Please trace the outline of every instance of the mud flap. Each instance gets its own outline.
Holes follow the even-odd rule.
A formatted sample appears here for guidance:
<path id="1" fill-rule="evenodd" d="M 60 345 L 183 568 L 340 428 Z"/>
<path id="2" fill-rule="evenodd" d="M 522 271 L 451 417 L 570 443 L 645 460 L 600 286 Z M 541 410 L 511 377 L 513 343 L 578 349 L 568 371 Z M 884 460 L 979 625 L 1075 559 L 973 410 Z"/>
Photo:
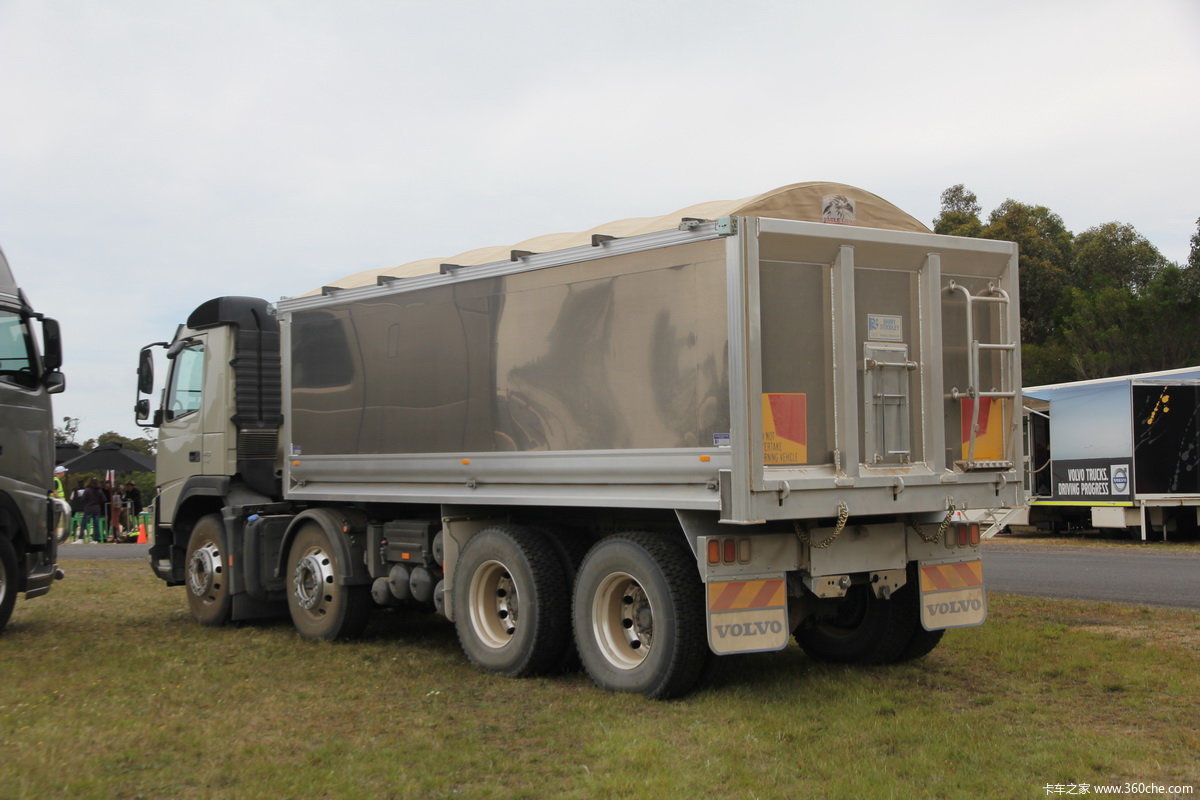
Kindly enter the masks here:
<path id="1" fill-rule="evenodd" d="M 787 610 L 786 579 L 782 575 L 765 579 L 745 580 L 710 580 L 706 587 L 706 605 L 709 648 L 718 655 L 742 653 L 778 651 L 787 646 L 791 634 Z"/>
<path id="2" fill-rule="evenodd" d="M 983 624 L 987 615 L 987 603 L 982 561 L 976 560 L 965 562 L 939 563 L 919 562 L 921 622 L 924 628 L 929 631 L 961 627 L 977 626 Z"/>

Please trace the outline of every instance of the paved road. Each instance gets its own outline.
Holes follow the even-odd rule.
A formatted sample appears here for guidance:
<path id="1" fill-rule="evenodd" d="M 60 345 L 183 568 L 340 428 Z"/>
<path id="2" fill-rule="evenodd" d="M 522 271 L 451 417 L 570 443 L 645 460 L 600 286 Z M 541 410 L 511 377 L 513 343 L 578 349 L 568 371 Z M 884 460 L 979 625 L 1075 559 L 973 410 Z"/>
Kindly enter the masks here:
<path id="1" fill-rule="evenodd" d="M 1200 553 L 1143 551 L 1135 548 L 1113 548 L 1036 545 L 1006 543 L 986 543 L 983 549 L 987 584 L 990 590 L 1026 595 L 1200 608 Z M 67 566 L 72 559 L 100 559 L 147 560 L 146 544 L 63 545 L 59 551 L 60 562 Z"/>
<path id="2" fill-rule="evenodd" d="M 1200 553 L 1171 551 L 1149 552 L 1133 548 L 1086 547 L 987 543 L 983 548 L 985 579 L 990 590 L 1025 595 L 1183 607 L 1200 608 Z"/>

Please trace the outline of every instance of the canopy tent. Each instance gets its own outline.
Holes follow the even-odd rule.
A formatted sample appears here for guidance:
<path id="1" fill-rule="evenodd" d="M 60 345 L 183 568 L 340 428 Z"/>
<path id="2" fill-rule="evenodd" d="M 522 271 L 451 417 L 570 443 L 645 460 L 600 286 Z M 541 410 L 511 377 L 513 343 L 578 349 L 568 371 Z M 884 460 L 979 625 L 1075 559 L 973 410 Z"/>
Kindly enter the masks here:
<path id="1" fill-rule="evenodd" d="M 624 219 L 602 224 L 585 231 L 541 235 L 512 245 L 484 247 L 448 257 L 427 258 L 388 268 L 373 268 L 347 276 L 330 284 L 344 289 L 376 284 L 379 276 L 406 277 L 437 273 L 442 263 L 469 266 L 509 260 L 511 251 L 544 252 L 591 244 L 593 235 L 624 237 L 675 229 L 683 218 L 710 220 L 736 215 L 843 224 L 886 229 L 929 233 L 929 228 L 915 218 L 875 194 L 844 184 L 824 182 L 807 182 L 792 184 L 739 200 L 711 201 L 686 207 L 665 215 Z"/>
<path id="2" fill-rule="evenodd" d="M 70 472 L 84 472 L 112 470 L 118 472 L 155 472 L 155 457 L 127 449 L 117 442 L 109 442 L 63 464 Z"/>

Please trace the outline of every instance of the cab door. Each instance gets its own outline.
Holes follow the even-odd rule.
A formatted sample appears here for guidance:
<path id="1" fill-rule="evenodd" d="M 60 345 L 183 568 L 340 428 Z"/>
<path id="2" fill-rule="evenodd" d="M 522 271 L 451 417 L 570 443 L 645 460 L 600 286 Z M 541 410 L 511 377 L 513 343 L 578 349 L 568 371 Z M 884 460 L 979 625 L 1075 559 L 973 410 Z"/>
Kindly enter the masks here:
<path id="1" fill-rule="evenodd" d="M 159 522 L 169 525 L 174 517 L 182 489 L 188 478 L 202 474 L 204 458 L 204 388 L 208 348 L 206 333 L 190 336 L 171 358 L 170 378 L 164 390 L 157 462 L 159 489 Z"/>

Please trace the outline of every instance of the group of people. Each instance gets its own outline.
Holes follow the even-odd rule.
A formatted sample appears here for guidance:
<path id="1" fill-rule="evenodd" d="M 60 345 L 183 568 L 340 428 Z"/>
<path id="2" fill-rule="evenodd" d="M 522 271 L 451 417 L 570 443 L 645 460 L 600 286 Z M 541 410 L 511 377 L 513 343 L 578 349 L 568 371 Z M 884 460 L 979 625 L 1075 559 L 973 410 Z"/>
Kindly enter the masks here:
<path id="1" fill-rule="evenodd" d="M 81 539 L 95 542 L 132 540 L 136 536 L 138 528 L 137 519 L 143 508 L 141 492 L 133 482 L 127 482 L 122 486 L 109 481 L 102 482 L 95 478 L 79 482 L 68 498 L 64 497 L 67 470 L 59 465 L 55 470 L 53 495 L 58 499 L 67 499 L 73 514 L 82 514 L 82 525 L 78 534 Z"/>

